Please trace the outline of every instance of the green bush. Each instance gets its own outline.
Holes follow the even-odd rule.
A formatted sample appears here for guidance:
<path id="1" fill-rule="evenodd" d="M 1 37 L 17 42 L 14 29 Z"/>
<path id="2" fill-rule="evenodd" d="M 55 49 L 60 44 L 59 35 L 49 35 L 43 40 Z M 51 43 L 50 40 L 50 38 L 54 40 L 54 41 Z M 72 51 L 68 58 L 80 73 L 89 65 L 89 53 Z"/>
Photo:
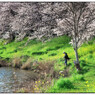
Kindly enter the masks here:
<path id="1" fill-rule="evenodd" d="M 89 59 L 93 58 L 92 54 L 89 54 L 88 56 L 88 60 Z"/>
<path id="2" fill-rule="evenodd" d="M 84 81 L 84 76 L 80 74 L 74 75 L 76 74 L 72 75 L 71 80 L 74 82 L 80 80 L 80 81 Z"/>
<path id="3" fill-rule="evenodd" d="M 67 89 L 71 89 L 74 88 L 74 87 L 71 81 L 67 78 L 60 78 L 56 83 L 55 85 L 60 89 L 61 88 Z"/>
<path id="4" fill-rule="evenodd" d="M 50 48 L 46 49 L 46 51 L 48 51 L 57 50 L 54 48 Z"/>
<path id="5" fill-rule="evenodd" d="M 85 74 L 89 71 L 89 67 L 87 66 L 86 66 L 82 67 L 82 69 L 77 73 L 80 74 Z"/>
<path id="6" fill-rule="evenodd" d="M 86 61 L 85 60 L 81 60 L 80 63 L 81 68 L 82 67 L 87 66 Z"/>
<path id="7" fill-rule="evenodd" d="M 53 54 L 49 54 L 48 56 L 54 56 L 58 54 L 55 53 L 51 53 Z"/>
<path id="8" fill-rule="evenodd" d="M 44 52 L 40 51 L 38 52 L 33 52 L 32 55 L 43 55 L 48 53 L 46 52 Z"/>

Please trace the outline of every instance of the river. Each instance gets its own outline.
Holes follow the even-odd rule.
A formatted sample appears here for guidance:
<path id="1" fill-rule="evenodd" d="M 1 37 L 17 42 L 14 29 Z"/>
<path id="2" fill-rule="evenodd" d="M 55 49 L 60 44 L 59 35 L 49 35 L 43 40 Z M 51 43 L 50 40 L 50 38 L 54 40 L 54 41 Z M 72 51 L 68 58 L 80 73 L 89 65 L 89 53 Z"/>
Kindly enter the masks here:
<path id="1" fill-rule="evenodd" d="M 35 74 L 31 71 L 17 69 L 9 67 L 1 67 L 0 70 L 0 93 L 11 93 L 15 91 L 17 87 L 18 88 L 21 84 L 26 83 L 24 82 L 28 80 L 27 79 L 31 78 L 35 78 L 34 77 Z"/>

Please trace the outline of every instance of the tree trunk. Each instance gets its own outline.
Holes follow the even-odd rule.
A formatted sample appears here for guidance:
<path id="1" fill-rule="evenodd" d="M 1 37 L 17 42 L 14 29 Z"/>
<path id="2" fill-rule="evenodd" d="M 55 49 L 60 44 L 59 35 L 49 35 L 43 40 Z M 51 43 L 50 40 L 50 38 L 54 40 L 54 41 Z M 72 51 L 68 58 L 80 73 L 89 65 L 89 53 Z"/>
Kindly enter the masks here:
<path id="1" fill-rule="evenodd" d="M 77 64 L 79 64 L 78 52 L 76 47 L 75 49 L 75 53 L 76 59 Z"/>
<path id="2" fill-rule="evenodd" d="M 75 50 L 76 61 L 74 61 L 75 66 L 77 69 L 77 71 L 80 70 L 79 58 L 78 55 L 78 50 L 77 46 L 76 37 L 75 38 L 75 45 L 74 52 Z"/>
<path id="3" fill-rule="evenodd" d="M 77 71 L 80 70 L 80 67 L 78 54 L 77 48 L 73 49 L 75 50 L 76 61 L 74 61 L 75 66 L 77 69 Z"/>
<path id="4" fill-rule="evenodd" d="M 74 14 L 74 44 L 73 42 L 74 46 L 73 44 L 75 53 L 76 59 L 76 61 L 74 61 L 75 67 L 78 69 L 76 70 L 80 70 L 80 66 L 79 62 L 78 51 L 77 52 L 78 48 L 78 38 L 77 40 L 78 32 L 79 32 L 78 29 L 78 23 L 79 23 L 77 19 L 77 15 L 75 11 Z"/>

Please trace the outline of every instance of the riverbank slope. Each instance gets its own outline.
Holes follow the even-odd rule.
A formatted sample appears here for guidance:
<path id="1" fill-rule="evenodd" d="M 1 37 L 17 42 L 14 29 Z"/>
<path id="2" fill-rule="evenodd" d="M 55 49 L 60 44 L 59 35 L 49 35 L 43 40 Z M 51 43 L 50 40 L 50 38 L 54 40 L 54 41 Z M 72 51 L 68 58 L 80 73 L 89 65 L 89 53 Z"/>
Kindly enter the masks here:
<path id="1" fill-rule="evenodd" d="M 79 53 L 80 65 L 82 69 L 81 71 L 77 72 L 73 62 L 75 59 L 75 55 L 74 51 L 72 47 L 69 43 L 70 42 L 70 38 L 66 36 L 62 36 L 60 37 L 56 37 L 44 43 L 41 42 L 36 40 L 31 40 L 26 46 L 27 39 L 26 37 L 23 41 L 17 42 L 14 41 L 5 45 L 3 44 L 7 41 L 3 40 L 0 40 L 0 56 L 1 60 L 7 61 L 6 62 L 6 66 L 10 66 L 22 69 L 33 70 L 38 73 L 45 77 L 42 77 L 39 79 L 44 80 L 44 84 L 44 86 L 39 86 L 43 84 L 42 82 L 38 84 L 38 88 L 42 91 L 40 92 L 95 92 L 95 84 L 94 75 L 95 75 L 94 71 L 95 55 L 95 39 L 92 39 L 92 40 L 88 42 L 83 44 L 82 47 L 79 48 L 78 53 Z M 66 67 L 65 67 L 63 59 L 63 51 L 67 52 L 69 56 L 72 59 L 68 62 L 68 66 Z M 45 87 L 45 84 L 47 84 L 48 81 L 47 89 L 43 90 L 43 88 L 41 87 Z M 64 71 L 66 73 L 60 73 L 60 71 Z M 33 92 L 39 92 L 37 89 Z M 5 63 L 5 62 L 0 61 L 2 62 L 0 63 Z M 36 81 L 36 85 L 38 82 L 39 81 Z"/>

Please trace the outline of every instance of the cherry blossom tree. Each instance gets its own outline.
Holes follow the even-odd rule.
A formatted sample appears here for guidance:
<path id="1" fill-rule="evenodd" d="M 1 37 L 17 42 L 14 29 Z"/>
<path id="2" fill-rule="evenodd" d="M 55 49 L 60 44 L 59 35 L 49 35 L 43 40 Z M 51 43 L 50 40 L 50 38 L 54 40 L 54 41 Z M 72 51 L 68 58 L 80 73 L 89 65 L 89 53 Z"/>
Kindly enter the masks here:
<path id="1" fill-rule="evenodd" d="M 72 37 L 71 43 L 73 46 L 75 52 L 76 60 L 76 64 L 79 64 L 78 49 L 84 41 L 88 40 L 92 37 L 95 36 L 95 6 L 94 8 L 95 3 L 91 3 L 81 2 L 77 3 L 79 2 L 73 2 L 71 3 L 66 3 L 64 4 L 65 8 L 65 14 L 63 13 L 64 14 L 64 18 L 62 19 L 58 22 L 61 29 L 63 29 L 63 31 L 68 32 L 71 34 L 71 39 Z"/>

